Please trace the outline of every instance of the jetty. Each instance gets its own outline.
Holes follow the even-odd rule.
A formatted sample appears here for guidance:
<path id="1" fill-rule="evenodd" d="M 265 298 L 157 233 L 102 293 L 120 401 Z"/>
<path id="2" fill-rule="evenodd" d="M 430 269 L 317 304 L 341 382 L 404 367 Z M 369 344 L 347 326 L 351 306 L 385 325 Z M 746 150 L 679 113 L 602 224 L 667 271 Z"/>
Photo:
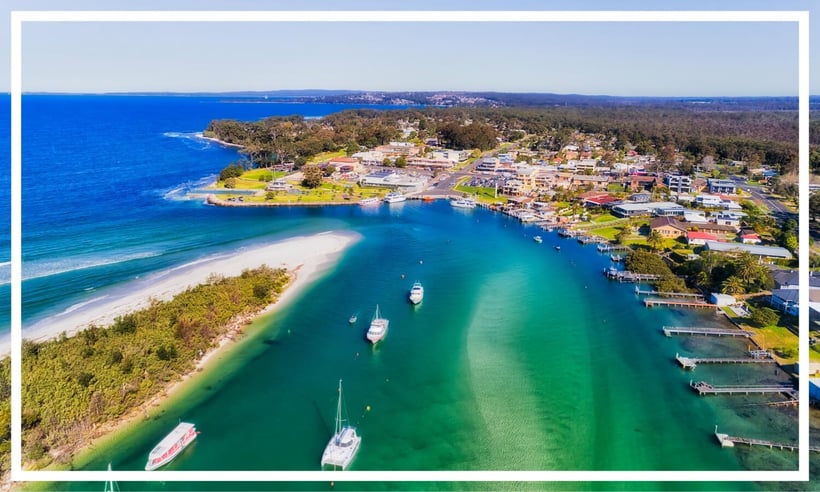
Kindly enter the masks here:
<path id="1" fill-rule="evenodd" d="M 674 334 L 696 335 L 711 336 L 742 336 L 747 338 L 751 337 L 753 333 L 745 330 L 733 329 L 698 327 L 687 327 L 663 326 L 662 330 L 666 336 L 670 336 Z"/>
<path id="2" fill-rule="evenodd" d="M 713 385 L 705 381 L 698 381 L 696 382 L 690 381 L 690 386 L 693 390 L 697 391 L 700 396 L 709 395 L 729 395 L 742 394 L 746 395 L 753 394 L 784 394 L 792 400 L 797 400 L 797 392 L 791 384 L 746 385 Z"/>
<path id="3" fill-rule="evenodd" d="M 750 357 L 730 358 L 697 358 L 681 356 L 677 352 L 675 357 L 679 364 L 685 369 L 694 369 L 699 364 L 745 364 L 754 363 L 763 364 L 776 362 L 768 351 L 750 351 Z"/>
<path id="4" fill-rule="evenodd" d="M 635 286 L 635 295 L 654 295 L 664 297 L 688 298 L 697 299 L 704 299 L 703 295 L 699 293 L 675 292 L 663 292 L 655 290 L 642 290 L 639 286 Z"/>
<path id="5" fill-rule="evenodd" d="M 603 273 L 608 279 L 615 280 L 622 283 L 627 282 L 641 282 L 658 280 L 662 277 L 657 274 L 644 274 L 627 271 L 621 271 L 614 268 L 603 269 Z"/>
<path id="6" fill-rule="evenodd" d="M 737 444 L 744 444 L 750 446 L 763 446 L 772 449 L 777 448 L 782 450 L 797 451 L 798 449 L 798 444 L 782 443 L 773 441 L 740 437 L 730 436 L 727 434 L 718 432 L 718 427 L 716 424 L 714 434 L 722 447 L 733 447 Z M 820 452 L 820 447 L 816 446 L 810 446 L 808 450 L 815 452 Z"/>
<path id="7" fill-rule="evenodd" d="M 615 251 L 629 251 L 632 249 L 628 246 L 622 245 L 615 245 L 603 243 L 597 246 L 597 250 L 602 253 L 605 253 Z"/>
<path id="8" fill-rule="evenodd" d="M 691 301 L 679 299 L 648 298 L 644 300 L 645 307 L 663 306 L 672 307 L 697 308 L 717 308 L 716 304 L 708 303 L 704 301 Z"/>

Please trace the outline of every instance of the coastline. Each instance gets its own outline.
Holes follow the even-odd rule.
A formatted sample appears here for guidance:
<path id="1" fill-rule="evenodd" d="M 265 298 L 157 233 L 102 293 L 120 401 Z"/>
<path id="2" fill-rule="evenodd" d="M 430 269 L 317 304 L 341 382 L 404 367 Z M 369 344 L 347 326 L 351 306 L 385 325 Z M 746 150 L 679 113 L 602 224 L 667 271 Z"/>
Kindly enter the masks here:
<path id="1" fill-rule="evenodd" d="M 147 307 L 152 300 L 166 301 L 188 288 L 205 282 L 211 275 L 236 276 L 246 269 L 253 268 L 266 264 L 273 268 L 284 268 L 292 272 L 299 267 L 299 273 L 280 297 L 280 301 L 289 297 L 292 291 L 298 291 L 324 267 L 338 258 L 344 250 L 360 238 L 358 234 L 347 232 L 335 232 L 329 231 L 320 234 L 290 238 L 262 246 L 236 251 L 227 256 L 218 256 L 207 258 L 157 273 L 135 283 L 134 287 L 117 295 L 104 295 L 92 300 L 73 310 L 67 310 L 23 328 L 23 340 L 42 341 L 57 337 L 64 332 L 70 336 L 92 325 L 109 326 L 118 317 Z M 10 354 L 10 340 L 2 340 L 0 344 L 0 356 Z"/>
<path id="2" fill-rule="evenodd" d="M 100 452 L 113 445 L 137 427 L 139 423 L 163 412 L 167 408 L 185 399 L 186 395 L 198 389 L 200 381 L 206 378 L 247 341 L 254 340 L 253 335 L 265 326 L 264 320 L 276 311 L 290 302 L 308 286 L 316 280 L 341 257 L 344 250 L 361 238 L 358 234 L 333 232 L 284 240 L 238 254 L 245 257 L 249 253 L 253 262 L 261 260 L 263 256 L 280 250 L 289 259 L 281 266 L 288 269 L 290 280 L 276 301 L 254 313 L 233 319 L 227 330 L 218 340 L 215 345 L 198 360 L 192 370 L 175 381 L 171 381 L 151 398 L 114 421 L 108 422 L 95 428 L 85 442 L 72 447 L 55 450 L 58 455 L 69 455 L 72 468 L 84 466 Z M 229 258 L 210 261 L 196 269 L 198 273 L 206 269 L 221 268 L 217 273 L 228 276 L 239 266 L 243 269 L 263 265 L 265 261 L 251 266 L 246 266 L 249 262 L 231 262 Z M 291 264 L 299 254 L 303 252 L 301 261 L 295 265 Z M 51 465 L 46 469 L 52 469 L 66 465 Z"/>
<path id="3" fill-rule="evenodd" d="M 231 143 L 212 137 L 208 137 L 204 136 L 202 132 L 197 132 L 197 137 L 202 139 L 216 143 L 223 146 L 235 148 L 242 148 L 243 146 L 239 144 L 235 144 Z"/>

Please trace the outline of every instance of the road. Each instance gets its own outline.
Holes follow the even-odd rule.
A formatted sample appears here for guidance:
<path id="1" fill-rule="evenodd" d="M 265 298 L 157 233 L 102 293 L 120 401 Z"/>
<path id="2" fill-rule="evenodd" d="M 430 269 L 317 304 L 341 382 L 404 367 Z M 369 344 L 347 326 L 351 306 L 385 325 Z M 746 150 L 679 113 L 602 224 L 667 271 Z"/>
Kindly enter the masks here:
<path id="1" fill-rule="evenodd" d="M 778 222 L 785 221 L 789 219 L 797 220 L 799 215 L 793 212 L 781 202 L 771 197 L 763 191 L 760 185 L 754 185 L 746 183 L 742 177 L 734 175 L 730 179 L 735 182 L 738 188 L 751 194 L 753 199 L 758 202 L 763 204 L 767 207 Z"/>

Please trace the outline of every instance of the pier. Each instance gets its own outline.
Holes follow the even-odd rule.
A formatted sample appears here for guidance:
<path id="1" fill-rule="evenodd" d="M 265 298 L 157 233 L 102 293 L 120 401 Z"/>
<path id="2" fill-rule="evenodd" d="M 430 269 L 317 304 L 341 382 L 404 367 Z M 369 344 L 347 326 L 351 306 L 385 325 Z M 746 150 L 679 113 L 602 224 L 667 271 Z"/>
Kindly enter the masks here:
<path id="1" fill-rule="evenodd" d="M 672 299 L 667 299 L 650 298 L 643 300 L 646 307 L 662 306 L 673 307 L 698 308 L 717 308 L 716 304 L 708 303 L 704 301 L 692 301 Z"/>
<path id="2" fill-rule="evenodd" d="M 745 444 L 749 446 L 754 446 L 754 445 L 767 447 L 771 449 L 777 448 L 782 450 L 797 451 L 799 446 L 795 444 L 775 442 L 767 440 L 755 439 L 740 437 L 730 436 L 727 434 L 718 432 L 718 427 L 716 424 L 715 429 L 715 436 L 722 447 L 733 447 L 737 444 Z M 815 452 L 820 452 L 820 447 L 810 445 L 809 450 Z"/>
<path id="3" fill-rule="evenodd" d="M 793 400 L 797 400 L 797 392 L 792 385 L 788 384 L 752 385 L 718 385 L 716 386 L 704 381 L 700 381 L 696 382 L 690 381 L 690 386 L 701 395 L 716 395 L 720 394 L 725 395 L 746 394 L 744 395 L 755 394 L 783 394 Z"/>
<path id="4" fill-rule="evenodd" d="M 654 290 L 643 290 L 636 286 L 635 291 L 636 295 L 653 295 L 669 297 L 685 298 L 700 299 L 704 299 L 704 295 L 697 293 L 675 292 L 662 292 Z"/>
<path id="5" fill-rule="evenodd" d="M 629 246 L 621 245 L 604 244 L 606 243 L 597 245 L 597 250 L 602 253 L 614 251 L 631 251 L 631 248 Z"/>
<path id="6" fill-rule="evenodd" d="M 670 336 L 674 334 L 699 335 L 710 336 L 742 336 L 747 338 L 752 336 L 752 332 L 736 329 L 713 328 L 699 327 L 684 327 L 664 326 L 662 329 L 666 336 Z"/>
<path id="7" fill-rule="evenodd" d="M 614 268 L 603 269 L 603 273 L 608 279 L 620 281 L 621 283 L 626 282 L 642 282 L 655 280 L 659 280 L 662 276 L 655 274 L 641 274 L 628 271 L 620 271 Z"/>
<path id="8" fill-rule="evenodd" d="M 680 354 L 676 354 L 676 359 L 684 369 L 694 369 L 699 364 L 739 364 L 760 363 L 758 364 L 772 363 L 776 362 L 769 353 L 764 351 L 768 355 L 764 356 L 759 356 L 751 355 L 750 357 L 736 358 L 695 358 L 680 356 Z M 761 352 L 759 351 L 750 351 L 753 352 Z"/>

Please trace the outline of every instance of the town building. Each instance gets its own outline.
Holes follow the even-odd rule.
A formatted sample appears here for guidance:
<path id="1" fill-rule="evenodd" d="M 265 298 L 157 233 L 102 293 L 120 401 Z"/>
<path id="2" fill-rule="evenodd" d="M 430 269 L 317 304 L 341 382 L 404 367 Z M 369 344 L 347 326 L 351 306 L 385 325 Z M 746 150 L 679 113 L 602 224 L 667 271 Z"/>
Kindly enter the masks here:
<path id="1" fill-rule="evenodd" d="M 725 194 L 732 195 L 736 194 L 736 185 L 733 181 L 729 180 L 721 179 L 708 179 L 707 182 L 708 188 L 710 193 L 721 194 Z"/>
<path id="2" fill-rule="evenodd" d="M 690 193 L 693 191 L 692 184 L 692 179 L 690 176 L 682 175 L 666 175 L 666 184 L 670 191 L 676 193 Z"/>
<path id="3" fill-rule="evenodd" d="M 631 202 L 625 202 L 612 206 L 612 214 L 623 218 L 648 215 L 665 216 L 682 216 L 684 212 L 684 207 L 676 203 L 668 202 L 647 202 L 643 203 Z"/>
<path id="4" fill-rule="evenodd" d="M 650 230 L 658 232 L 663 238 L 673 238 L 673 239 L 684 236 L 687 232 L 686 227 L 681 222 L 674 218 L 665 216 L 654 218 L 650 223 Z"/>
<path id="5" fill-rule="evenodd" d="M 743 244 L 736 242 L 728 243 L 713 241 L 707 241 L 705 245 L 708 250 L 726 253 L 747 252 L 762 259 L 791 259 L 792 255 L 786 248 L 779 247 Z"/>

